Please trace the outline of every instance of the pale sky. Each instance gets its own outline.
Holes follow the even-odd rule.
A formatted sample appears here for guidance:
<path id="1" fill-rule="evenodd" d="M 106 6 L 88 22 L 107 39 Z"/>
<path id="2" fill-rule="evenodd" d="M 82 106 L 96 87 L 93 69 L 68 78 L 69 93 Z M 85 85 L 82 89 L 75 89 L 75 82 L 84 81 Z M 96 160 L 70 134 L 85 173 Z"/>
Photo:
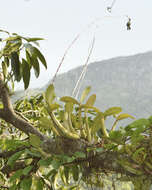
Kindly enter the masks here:
<path id="1" fill-rule="evenodd" d="M 1 0 L 0 23 L 0 28 L 26 36 L 35 37 L 41 37 L 45 38 L 45 41 L 41 42 L 41 50 L 45 56 L 48 64 L 48 70 L 46 71 L 42 69 L 40 77 L 37 81 L 34 76 L 30 87 L 40 87 L 47 83 L 52 77 L 55 72 L 62 57 L 66 49 L 75 37 L 80 33 L 80 37 L 69 51 L 65 59 L 61 68 L 60 73 L 64 72 L 84 64 L 88 55 L 90 44 L 94 35 L 96 40 L 93 53 L 90 59 L 90 62 L 106 59 L 117 56 L 130 55 L 142 52 L 151 51 L 152 49 L 152 25 L 151 21 L 152 17 L 152 0 L 117 0 L 114 6 L 111 14 L 106 11 L 106 7 L 111 5 L 112 0 Z M 127 21 L 127 17 L 124 15 L 128 15 L 132 20 L 132 31 L 127 31 L 125 25 Z"/>

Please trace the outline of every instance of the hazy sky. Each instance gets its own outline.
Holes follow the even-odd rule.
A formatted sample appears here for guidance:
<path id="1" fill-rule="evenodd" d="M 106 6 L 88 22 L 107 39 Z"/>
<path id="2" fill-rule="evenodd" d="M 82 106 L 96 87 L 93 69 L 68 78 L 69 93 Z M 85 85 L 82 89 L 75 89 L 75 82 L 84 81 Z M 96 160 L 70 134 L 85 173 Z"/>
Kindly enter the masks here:
<path id="1" fill-rule="evenodd" d="M 141 52 L 152 50 L 152 26 L 151 22 L 152 16 L 152 0 L 117 0 L 114 6 L 111 14 L 106 11 L 107 6 L 111 5 L 112 0 L 1 0 L 0 23 L 0 28 L 13 32 L 27 36 L 36 37 L 44 37 L 46 40 L 40 43 L 41 45 L 41 49 L 45 56 L 48 63 L 48 71 L 42 70 L 40 78 L 37 80 L 33 79 L 30 87 L 38 87 L 47 83 L 53 75 L 66 49 L 75 37 L 80 34 L 79 38 L 69 51 L 67 56 L 65 59 L 60 72 L 64 72 L 85 63 L 90 45 L 94 34 L 96 39 L 93 53 L 91 57 L 90 62 L 96 61 L 118 56 L 126 55 L 130 55 Z M 127 14 L 132 20 L 132 31 L 127 31 L 125 25 L 127 21 Z"/>

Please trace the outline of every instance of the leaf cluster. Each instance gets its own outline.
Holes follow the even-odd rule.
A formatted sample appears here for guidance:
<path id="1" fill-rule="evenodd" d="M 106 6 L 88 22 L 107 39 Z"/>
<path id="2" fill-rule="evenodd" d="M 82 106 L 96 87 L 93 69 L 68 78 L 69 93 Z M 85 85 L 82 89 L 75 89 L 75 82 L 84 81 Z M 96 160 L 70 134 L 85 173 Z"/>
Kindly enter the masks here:
<path id="1" fill-rule="evenodd" d="M 38 78 L 40 73 L 40 62 L 46 68 L 47 68 L 47 64 L 45 59 L 43 55 L 40 50 L 35 46 L 39 46 L 38 40 L 44 40 L 41 38 L 34 38 L 24 37 L 15 33 L 9 34 L 11 33 L 1 30 L 0 31 L 0 32 L 5 33 L 9 36 L 3 38 L 2 37 L 0 42 L 2 48 L 0 51 L 0 58 L 1 60 L 0 67 L 3 73 L 5 82 L 7 83 L 10 82 L 13 90 L 14 86 L 14 81 L 20 82 L 22 78 L 24 83 L 24 88 L 27 89 L 29 85 L 31 74 L 31 70 L 33 69 L 35 73 L 36 78 Z"/>

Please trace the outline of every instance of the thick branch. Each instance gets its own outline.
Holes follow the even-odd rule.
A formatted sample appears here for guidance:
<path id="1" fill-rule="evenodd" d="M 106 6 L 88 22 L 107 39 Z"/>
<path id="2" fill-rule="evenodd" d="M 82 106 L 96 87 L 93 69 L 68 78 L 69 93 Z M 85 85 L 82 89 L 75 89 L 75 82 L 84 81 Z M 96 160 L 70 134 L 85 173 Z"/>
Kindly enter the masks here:
<path id="1" fill-rule="evenodd" d="M 5 85 L 2 79 L 2 75 L 0 72 L 0 97 L 2 101 L 4 108 L 2 109 L 0 109 L 0 117 L 6 121 L 7 122 L 11 124 L 16 128 L 25 133 L 28 135 L 30 134 L 28 133 L 34 134 L 40 137 L 41 140 L 43 140 L 47 138 L 35 128 L 29 123 L 24 120 L 15 114 L 13 107 L 11 103 L 7 87 Z"/>
<path id="2" fill-rule="evenodd" d="M 90 164 L 90 167 L 97 171 L 102 172 L 109 173 L 113 172 L 114 173 L 125 175 L 129 177 L 139 177 L 143 175 L 148 177 L 150 173 L 145 170 L 146 169 L 145 165 L 142 166 L 138 164 L 133 160 L 126 154 L 119 154 L 121 153 L 110 151 L 108 151 L 104 150 L 106 151 L 99 154 L 96 154 L 94 157 L 89 160 Z M 121 162 L 122 161 L 124 162 Z"/>
<path id="3" fill-rule="evenodd" d="M 16 128 L 25 133 L 28 135 L 30 134 L 34 134 L 38 136 L 38 138 L 39 136 L 41 140 L 44 140 L 46 138 L 45 135 L 44 135 L 41 133 L 29 123 L 26 121 L 22 119 L 13 112 L 9 114 L 8 113 L 1 119 L 3 119 L 7 122 L 11 124 Z"/>
<path id="4" fill-rule="evenodd" d="M 10 100 L 8 90 L 5 85 L 3 80 L 2 73 L 0 73 L 0 97 L 2 101 L 4 108 L 5 111 L 8 111 L 13 110 L 13 107 Z"/>

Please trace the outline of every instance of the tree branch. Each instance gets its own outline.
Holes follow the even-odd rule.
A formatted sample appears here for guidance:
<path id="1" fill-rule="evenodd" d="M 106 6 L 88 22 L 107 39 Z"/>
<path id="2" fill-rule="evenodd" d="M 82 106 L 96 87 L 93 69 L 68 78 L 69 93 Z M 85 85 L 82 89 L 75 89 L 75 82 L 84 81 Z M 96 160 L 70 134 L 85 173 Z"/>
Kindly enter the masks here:
<path id="1" fill-rule="evenodd" d="M 29 123 L 18 116 L 16 114 L 14 111 L 9 95 L 8 90 L 3 80 L 2 73 L 0 73 L 0 97 L 2 101 L 4 108 L 2 109 L 0 109 L 0 117 L 6 121 L 7 122 L 11 124 L 16 128 L 25 133 L 28 135 L 29 135 L 29 133 L 37 135 L 42 140 L 46 139 L 46 136 L 41 133 Z"/>
<path id="2" fill-rule="evenodd" d="M 26 121 L 22 119 L 14 113 L 12 113 L 10 114 L 4 116 L 6 117 L 2 118 L 7 122 L 11 124 L 16 128 L 25 133 L 28 135 L 30 134 L 34 134 L 39 137 L 40 137 L 41 140 L 43 140 L 47 137 L 44 135 L 35 128 L 29 123 Z"/>
<path id="3" fill-rule="evenodd" d="M 4 108 L 5 111 L 12 111 L 13 109 L 13 107 L 10 100 L 8 90 L 6 87 L 6 86 L 3 80 L 3 76 L 2 75 L 4 74 L 0 73 L 0 97 L 2 100 L 2 101 Z"/>

